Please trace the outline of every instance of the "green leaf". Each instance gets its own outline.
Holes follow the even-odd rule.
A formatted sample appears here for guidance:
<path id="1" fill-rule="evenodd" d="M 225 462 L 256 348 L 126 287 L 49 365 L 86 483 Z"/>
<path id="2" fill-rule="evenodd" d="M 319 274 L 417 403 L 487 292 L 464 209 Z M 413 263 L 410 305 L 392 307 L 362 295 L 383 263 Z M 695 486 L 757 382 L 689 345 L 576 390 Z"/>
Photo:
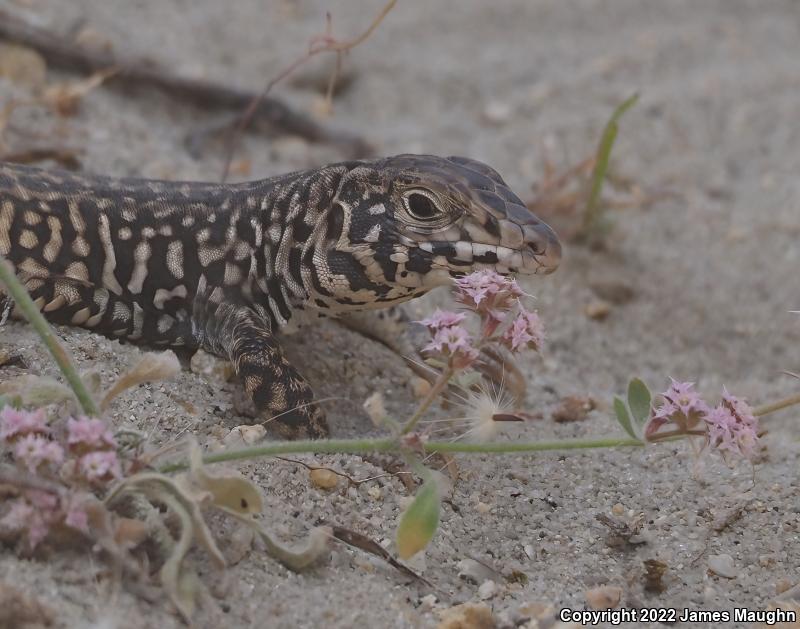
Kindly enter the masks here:
<path id="1" fill-rule="evenodd" d="M 611 153 L 618 131 L 618 122 L 620 117 L 637 102 L 639 95 L 635 93 L 618 106 L 607 123 L 597 150 L 595 166 L 591 178 L 591 184 L 583 221 L 581 229 L 583 236 L 587 236 L 601 223 L 601 206 L 600 201 L 603 184 L 607 173 Z"/>
<path id="2" fill-rule="evenodd" d="M 619 397 L 615 395 L 614 402 L 614 408 L 617 420 L 622 427 L 629 436 L 634 439 L 640 438 L 635 433 L 632 426 L 630 415 L 624 401 Z"/>
<path id="3" fill-rule="evenodd" d="M 633 378 L 630 382 L 628 388 L 628 404 L 634 419 L 640 427 L 645 424 L 649 417 L 651 408 L 651 394 L 646 384 L 640 378 Z"/>
<path id="4" fill-rule="evenodd" d="M 401 517 L 396 536 L 396 543 L 398 554 L 401 559 L 407 559 L 426 547 L 432 538 L 438 526 L 440 507 L 440 497 L 437 485 L 433 479 L 429 479 L 422 486 L 412 502 Z"/>

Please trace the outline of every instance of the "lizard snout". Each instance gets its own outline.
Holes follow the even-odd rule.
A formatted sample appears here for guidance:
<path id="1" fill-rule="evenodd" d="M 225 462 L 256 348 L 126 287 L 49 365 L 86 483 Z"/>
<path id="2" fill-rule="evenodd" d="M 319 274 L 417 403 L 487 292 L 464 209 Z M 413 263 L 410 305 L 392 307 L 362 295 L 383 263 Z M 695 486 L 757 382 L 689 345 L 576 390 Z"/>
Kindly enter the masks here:
<path id="1" fill-rule="evenodd" d="M 534 223 L 529 223 L 523 226 L 524 241 L 532 253 L 537 265 L 536 273 L 547 274 L 554 272 L 559 265 L 562 253 L 562 247 L 556 234 L 547 224 L 538 221 Z"/>

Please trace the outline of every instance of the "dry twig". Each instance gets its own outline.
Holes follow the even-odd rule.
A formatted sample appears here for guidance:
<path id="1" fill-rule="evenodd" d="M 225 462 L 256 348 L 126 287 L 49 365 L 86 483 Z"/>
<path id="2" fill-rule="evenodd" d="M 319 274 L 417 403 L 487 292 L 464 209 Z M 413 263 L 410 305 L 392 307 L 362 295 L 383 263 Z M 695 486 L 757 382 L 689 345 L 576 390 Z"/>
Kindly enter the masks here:
<path id="1" fill-rule="evenodd" d="M 263 90 L 251 100 L 230 137 L 221 181 L 225 182 L 229 173 L 233 156 L 240 136 L 252 121 L 256 114 L 267 100 L 268 94 L 276 84 L 288 77 L 298 68 L 320 53 L 328 52 L 337 54 L 337 63 L 329 81 L 326 99 L 329 104 L 333 93 L 336 79 L 340 71 L 342 55 L 366 40 L 379 25 L 394 6 L 397 0 L 390 0 L 373 20 L 365 31 L 353 39 L 340 41 L 335 38 L 332 33 L 332 25 L 330 13 L 327 17 L 326 33 L 311 38 L 307 52 L 293 61 L 267 83 Z"/>
<path id="2" fill-rule="evenodd" d="M 35 49 L 52 65 L 81 72 L 92 73 L 113 68 L 118 71 L 109 81 L 157 88 L 173 96 L 207 108 L 228 109 L 252 108 L 251 117 L 266 122 L 272 130 L 302 137 L 310 141 L 335 145 L 351 158 L 371 153 L 370 145 L 358 135 L 325 127 L 303 114 L 293 110 L 282 101 L 249 91 L 208 81 L 177 76 L 145 60 L 123 59 L 108 51 L 87 49 L 60 35 L 28 23 L 0 9 L 0 38 Z M 254 101 L 258 101 L 256 106 L 251 106 Z"/>

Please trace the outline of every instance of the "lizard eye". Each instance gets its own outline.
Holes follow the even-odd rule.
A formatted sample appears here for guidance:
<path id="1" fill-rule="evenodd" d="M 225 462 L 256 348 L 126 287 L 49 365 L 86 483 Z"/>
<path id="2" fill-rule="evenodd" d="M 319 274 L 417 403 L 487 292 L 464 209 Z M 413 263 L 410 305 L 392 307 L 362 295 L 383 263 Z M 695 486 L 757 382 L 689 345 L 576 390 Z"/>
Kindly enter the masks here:
<path id="1" fill-rule="evenodd" d="M 403 198 L 406 209 L 411 216 L 416 219 L 422 221 L 430 221 L 435 219 L 441 215 L 442 211 L 438 206 L 436 201 L 432 194 L 421 190 L 412 190 L 406 194 Z"/>

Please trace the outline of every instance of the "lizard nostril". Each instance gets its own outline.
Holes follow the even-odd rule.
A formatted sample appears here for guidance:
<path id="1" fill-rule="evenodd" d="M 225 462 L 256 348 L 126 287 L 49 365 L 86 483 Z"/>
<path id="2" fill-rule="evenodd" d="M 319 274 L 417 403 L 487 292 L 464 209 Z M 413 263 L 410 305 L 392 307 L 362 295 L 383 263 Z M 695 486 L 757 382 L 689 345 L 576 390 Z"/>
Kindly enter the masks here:
<path id="1" fill-rule="evenodd" d="M 534 225 L 526 226 L 524 230 L 526 244 L 528 248 L 536 257 L 538 265 L 549 270 L 545 272 L 552 272 L 558 267 L 561 257 L 561 246 L 557 237 L 551 228 L 543 223 L 540 222 Z"/>
<path id="2" fill-rule="evenodd" d="M 528 246 L 533 252 L 535 254 L 539 255 L 544 253 L 546 249 L 546 243 L 539 241 L 529 242 Z"/>

